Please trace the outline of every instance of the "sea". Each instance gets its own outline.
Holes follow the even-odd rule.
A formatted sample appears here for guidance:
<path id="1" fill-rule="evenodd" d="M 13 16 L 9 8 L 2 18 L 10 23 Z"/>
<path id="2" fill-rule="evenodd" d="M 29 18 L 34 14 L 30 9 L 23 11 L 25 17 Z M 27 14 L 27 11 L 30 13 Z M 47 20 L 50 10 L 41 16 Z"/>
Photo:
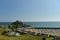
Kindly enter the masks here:
<path id="1" fill-rule="evenodd" d="M 60 22 L 23 22 L 23 23 L 31 26 L 32 27 L 43 27 L 54 28 L 60 28 Z M 0 22 L 0 25 L 8 25 L 12 23 L 13 22 Z"/>

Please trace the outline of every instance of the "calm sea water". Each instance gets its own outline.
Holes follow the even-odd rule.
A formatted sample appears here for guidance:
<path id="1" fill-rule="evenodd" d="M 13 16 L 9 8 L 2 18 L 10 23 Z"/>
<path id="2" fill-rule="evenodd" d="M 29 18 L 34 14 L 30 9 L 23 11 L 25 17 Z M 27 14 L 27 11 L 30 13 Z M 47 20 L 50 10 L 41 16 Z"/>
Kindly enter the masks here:
<path id="1" fill-rule="evenodd" d="M 30 25 L 33 27 L 49 27 L 56 28 L 60 28 L 60 22 L 24 22 L 25 24 Z M 13 23 L 11 22 L 0 22 L 0 25 L 7 25 Z"/>

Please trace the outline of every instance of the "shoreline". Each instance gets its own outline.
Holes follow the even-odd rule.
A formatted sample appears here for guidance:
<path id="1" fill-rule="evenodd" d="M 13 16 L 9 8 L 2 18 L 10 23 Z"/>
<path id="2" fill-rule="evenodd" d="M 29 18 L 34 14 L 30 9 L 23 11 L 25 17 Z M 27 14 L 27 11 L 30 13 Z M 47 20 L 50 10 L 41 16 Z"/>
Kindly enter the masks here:
<path id="1" fill-rule="evenodd" d="M 60 29 L 60 27 L 58 28 L 46 27 L 34 27 L 32 28 L 39 29 Z"/>

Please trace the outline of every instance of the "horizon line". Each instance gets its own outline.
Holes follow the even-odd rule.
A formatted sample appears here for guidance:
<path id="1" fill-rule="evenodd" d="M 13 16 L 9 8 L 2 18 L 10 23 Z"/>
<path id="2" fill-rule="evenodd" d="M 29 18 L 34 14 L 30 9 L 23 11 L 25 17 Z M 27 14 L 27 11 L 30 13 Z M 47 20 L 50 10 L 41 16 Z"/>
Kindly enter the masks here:
<path id="1" fill-rule="evenodd" d="M 23 21 L 19 20 L 17 21 L 26 22 L 60 22 L 60 21 Z M 0 21 L 1 22 L 16 22 L 14 21 Z"/>

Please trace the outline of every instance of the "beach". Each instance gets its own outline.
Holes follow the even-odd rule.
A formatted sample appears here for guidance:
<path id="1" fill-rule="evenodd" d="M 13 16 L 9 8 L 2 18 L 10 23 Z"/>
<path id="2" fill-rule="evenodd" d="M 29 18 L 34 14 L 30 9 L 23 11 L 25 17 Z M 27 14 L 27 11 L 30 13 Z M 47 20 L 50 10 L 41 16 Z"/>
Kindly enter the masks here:
<path id="1" fill-rule="evenodd" d="M 48 34 L 54 36 L 60 36 L 60 29 L 41 29 L 29 28 L 20 28 L 23 29 L 26 31 L 34 32 L 37 33 L 44 34 Z M 19 28 L 18 30 L 20 30 Z"/>

